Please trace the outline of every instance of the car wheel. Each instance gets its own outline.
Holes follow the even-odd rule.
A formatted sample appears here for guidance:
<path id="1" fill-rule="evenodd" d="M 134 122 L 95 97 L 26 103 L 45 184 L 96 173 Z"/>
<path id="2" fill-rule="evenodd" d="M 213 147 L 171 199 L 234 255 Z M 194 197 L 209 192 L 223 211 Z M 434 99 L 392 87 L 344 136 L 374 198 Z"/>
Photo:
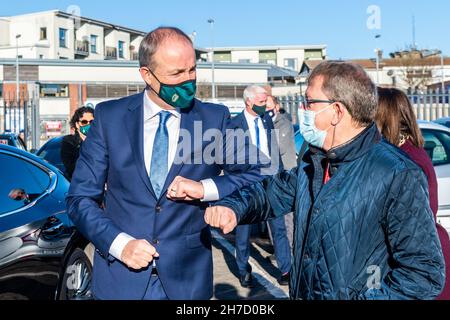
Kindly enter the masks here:
<path id="1" fill-rule="evenodd" d="M 67 261 L 64 271 L 64 275 L 62 278 L 61 288 L 59 296 L 59 300 L 93 300 L 92 289 L 92 265 L 89 259 L 83 250 L 76 248 L 72 253 Z"/>

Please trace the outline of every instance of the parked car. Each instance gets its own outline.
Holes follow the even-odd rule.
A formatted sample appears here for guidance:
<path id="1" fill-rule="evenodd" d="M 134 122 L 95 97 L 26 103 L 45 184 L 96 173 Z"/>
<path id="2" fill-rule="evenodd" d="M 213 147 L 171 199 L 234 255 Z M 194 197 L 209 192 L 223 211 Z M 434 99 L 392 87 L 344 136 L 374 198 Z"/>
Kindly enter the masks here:
<path id="1" fill-rule="evenodd" d="M 443 125 L 449 128 L 450 128 L 450 117 L 446 117 L 448 118 L 441 118 L 434 121 L 432 121 L 438 124 Z"/>
<path id="2" fill-rule="evenodd" d="M 430 122 L 419 121 L 419 126 L 422 131 L 425 141 L 425 149 L 432 160 L 438 180 L 438 188 L 439 208 L 437 216 L 439 222 L 446 230 L 450 232 L 450 129 L 441 125 Z"/>
<path id="3" fill-rule="evenodd" d="M 83 300 L 92 298 L 91 285 L 93 247 L 76 229 L 66 211 L 65 198 L 70 184 L 60 171 L 55 167 L 32 154 L 10 146 L 0 145 L 0 299 L 42 299 Z"/>
<path id="4" fill-rule="evenodd" d="M 8 132 L 4 132 L 6 133 L 0 134 L 0 144 L 12 146 L 23 150 L 26 150 L 26 147 L 22 139 L 17 134 Z"/>
<path id="5" fill-rule="evenodd" d="M 44 144 L 36 153 L 37 156 L 45 160 L 51 164 L 56 167 L 65 174 L 65 168 L 62 162 L 61 157 L 61 144 L 64 137 L 58 137 L 51 139 Z"/>

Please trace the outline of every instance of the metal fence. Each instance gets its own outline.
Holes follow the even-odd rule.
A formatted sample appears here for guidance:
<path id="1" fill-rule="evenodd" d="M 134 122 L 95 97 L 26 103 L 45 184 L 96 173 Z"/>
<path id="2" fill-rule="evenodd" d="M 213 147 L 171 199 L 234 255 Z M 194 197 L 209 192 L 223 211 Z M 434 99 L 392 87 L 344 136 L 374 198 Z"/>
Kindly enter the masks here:
<path id="1" fill-rule="evenodd" d="M 412 104 L 415 113 L 418 120 L 432 121 L 441 118 L 450 116 L 450 91 L 444 92 L 437 90 L 430 90 L 426 92 L 409 92 L 408 96 Z M 302 95 L 291 95 L 293 96 L 278 97 L 281 105 L 285 110 L 291 114 L 294 124 L 298 123 L 297 122 L 298 109 L 302 100 Z"/>
<path id="2" fill-rule="evenodd" d="M 28 92 L 21 92 L 18 100 L 16 94 L 12 94 L 6 93 L 3 97 L 2 103 L 0 105 L 2 111 L 1 118 L 2 122 L 0 126 L 3 132 L 10 132 L 20 135 L 26 144 L 27 148 L 37 148 L 39 144 L 40 121 L 39 116 L 39 97 L 33 94 L 30 95 Z"/>

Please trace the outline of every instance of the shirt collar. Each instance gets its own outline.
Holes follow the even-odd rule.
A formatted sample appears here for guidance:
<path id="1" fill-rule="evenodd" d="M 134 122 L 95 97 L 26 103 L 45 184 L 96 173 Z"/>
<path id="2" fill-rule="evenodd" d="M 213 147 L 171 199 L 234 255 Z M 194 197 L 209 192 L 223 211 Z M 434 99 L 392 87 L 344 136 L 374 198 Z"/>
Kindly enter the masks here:
<path id="1" fill-rule="evenodd" d="M 253 121 L 257 118 L 262 118 L 257 115 L 253 115 L 248 112 L 247 109 L 244 109 L 244 113 L 245 117 L 247 120 L 248 121 L 255 122 Z"/>
<path id="2" fill-rule="evenodd" d="M 151 119 L 156 116 L 162 111 L 167 111 L 177 118 L 180 118 L 180 113 L 176 110 L 167 110 L 163 109 L 150 99 L 148 95 L 148 90 L 144 90 L 144 121 L 150 120 Z"/>

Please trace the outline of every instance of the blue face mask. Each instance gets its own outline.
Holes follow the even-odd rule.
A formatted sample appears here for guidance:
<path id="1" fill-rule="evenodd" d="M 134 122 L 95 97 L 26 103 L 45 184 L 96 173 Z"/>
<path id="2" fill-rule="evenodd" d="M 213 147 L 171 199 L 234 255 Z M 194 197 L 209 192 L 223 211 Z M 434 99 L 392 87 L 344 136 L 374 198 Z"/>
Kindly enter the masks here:
<path id="1" fill-rule="evenodd" d="M 316 112 L 308 110 L 299 110 L 299 120 L 300 132 L 306 141 L 311 145 L 322 149 L 327 135 L 328 130 L 331 126 L 326 130 L 321 130 L 316 127 L 315 122 L 316 116 L 321 113 L 333 106 L 331 105 L 326 108 L 320 111 Z"/>

